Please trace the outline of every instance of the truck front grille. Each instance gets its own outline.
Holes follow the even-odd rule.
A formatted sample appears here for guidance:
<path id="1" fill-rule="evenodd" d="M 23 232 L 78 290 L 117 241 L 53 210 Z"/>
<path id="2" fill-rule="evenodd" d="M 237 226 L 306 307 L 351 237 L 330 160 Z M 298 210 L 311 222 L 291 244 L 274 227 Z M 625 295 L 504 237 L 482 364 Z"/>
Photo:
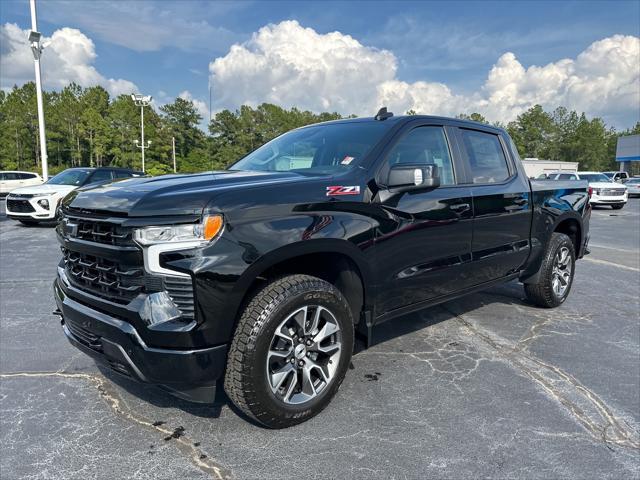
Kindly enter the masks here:
<path id="1" fill-rule="evenodd" d="M 76 238 L 93 242 L 119 246 L 134 246 L 132 235 L 132 230 L 123 227 L 119 225 L 107 222 L 96 221 L 78 218 L 73 220 L 77 222 L 77 229 Z"/>
<path id="2" fill-rule="evenodd" d="M 28 213 L 35 212 L 35 210 L 31 204 L 26 200 L 20 200 L 8 198 L 6 201 L 7 208 L 10 212 L 21 213 Z"/>
<path id="3" fill-rule="evenodd" d="M 601 195 L 604 196 L 620 196 L 624 195 L 625 191 L 625 189 L 602 189 L 601 191 Z"/>
<path id="4" fill-rule="evenodd" d="M 195 314 L 193 285 L 191 277 L 151 275 L 145 271 L 140 248 L 133 240 L 133 229 L 105 219 L 96 220 L 79 215 L 69 214 L 65 211 L 65 215 L 58 227 L 58 234 L 63 244 L 62 249 L 65 271 L 70 283 L 77 289 L 118 304 L 128 304 L 140 294 L 145 294 L 166 291 L 186 319 L 193 319 Z"/>
<path id="5" fill-rule="evenodd" d="M 100 297 L 119 303 L 128 303 L 142 291 L 144 284 L 144 271 L 142 266 L 123 265 L 97 256 L 72 251 L 63 247 L 62 249 L 66 273 L 70 281 L 75 287 Z"/>

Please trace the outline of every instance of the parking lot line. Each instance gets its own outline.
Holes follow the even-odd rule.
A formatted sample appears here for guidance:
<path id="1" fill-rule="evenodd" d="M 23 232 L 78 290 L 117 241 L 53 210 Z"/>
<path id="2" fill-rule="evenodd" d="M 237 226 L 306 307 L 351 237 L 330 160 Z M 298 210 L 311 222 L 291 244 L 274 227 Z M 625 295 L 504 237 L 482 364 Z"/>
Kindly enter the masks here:
<path id="1" fill-rule="evenodd" d="M 640 272 L 639 268 L 632 267 L 616 263 L 598 259 L 585 257 L 583 260 L 584 260 L 595 263 L 611 266 L 627 270 L 638 272 Z"/>

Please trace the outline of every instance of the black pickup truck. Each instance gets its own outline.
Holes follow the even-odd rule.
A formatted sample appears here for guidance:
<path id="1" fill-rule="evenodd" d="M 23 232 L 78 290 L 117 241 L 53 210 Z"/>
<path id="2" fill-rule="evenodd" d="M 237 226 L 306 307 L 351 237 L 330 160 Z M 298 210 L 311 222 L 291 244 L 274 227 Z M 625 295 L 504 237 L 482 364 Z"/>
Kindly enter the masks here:
<path id="1" fill-rule="evenodd" d="M 65 198 L 57 231 L 63 254 L 53 288 L 64 333 L 72 344 L 116 372 L 142 382 L 158 385 L 178 396 L 200 402 L 212 402 L 219 381 L 237 408 L 267 427 L 282 428 L 301 422 L 321 412 L 337 391 L 347 371 L 357 334 L 370 342 L 374 325 L 506 281 L 520 280 L 530 301 L 543 307 L 559 307 L 570 293 L 576 260 L 586 254 L 590 212 L 587 182 L 537 182 L 528 180 L 511 139 L 502 129 L 472 122 L 428 116 L 396 117 L 382 109 L 376 117 L 328 122 L 290 131 L 252 152 L 224 171 L 134 179 L 74 191 Z"/>

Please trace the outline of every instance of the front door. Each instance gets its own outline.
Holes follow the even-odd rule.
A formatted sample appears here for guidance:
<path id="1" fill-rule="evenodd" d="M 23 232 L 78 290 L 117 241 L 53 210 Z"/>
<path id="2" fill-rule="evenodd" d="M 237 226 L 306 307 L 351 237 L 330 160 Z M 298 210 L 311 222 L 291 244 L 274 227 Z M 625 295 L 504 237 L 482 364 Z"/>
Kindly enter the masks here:
<path id="1" fill-rule="evenodd" d="M 391 148 L 383 160 L 382 173 L 392 165 L 402 163 L 437 164 L 442 185 L 434 189 L 389 195 L 384 190 L 379 193 L 378 204 L 381 212 L 380 221 L 375 240 L 375 267 L 379 293 L 376 302 L 376 312 L 378 316 L 390 313 L 397 309 L 425 302 L 463 288 L 469 284 L 468 267 L 471 255 L 472 229 L 472 203 L 470 187 L 457 184 L 452 152 L 445 129 L 440 125 L 419 125 L 408 128 Z"/>

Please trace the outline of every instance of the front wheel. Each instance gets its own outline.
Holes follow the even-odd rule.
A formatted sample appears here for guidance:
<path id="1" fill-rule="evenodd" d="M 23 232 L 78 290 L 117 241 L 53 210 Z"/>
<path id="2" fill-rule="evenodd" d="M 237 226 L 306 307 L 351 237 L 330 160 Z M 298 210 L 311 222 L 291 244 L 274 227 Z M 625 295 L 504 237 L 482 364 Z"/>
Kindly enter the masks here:
<path id="1" fill-rule="evenodd" d="M 553 233 L 548 245 L 540 270 L 540 276 L 536 284 L 525 284 L 525 292 L 528 299 L 534 304 L 547 308 L 557 307 L 565 301 L 571 289 L 575 270 L 575 249 L 572 241 L 567 235 L 560 233 Z"/>
<path id="2" fill-rule="evenodd" d="M 318 278 L 305 275 L 291 275 L 272 282 L 254 296 L 239 321 L 230 349 L 224 383 L 226 392 L 234 404 L 248 416 L 269 428 L 284 428 L 303 422 L 317 414 L 328 405 L 344 378 L 351 358 L 354 338 L 353 319 L 349 305 L 341 293 L 331 284 Z"/>
<path id="3" fill-rule="evenodd" d="M 623 208 L 625 204 L 613 204 L 611 205 L 612 209 L 618 210 Z"/>

